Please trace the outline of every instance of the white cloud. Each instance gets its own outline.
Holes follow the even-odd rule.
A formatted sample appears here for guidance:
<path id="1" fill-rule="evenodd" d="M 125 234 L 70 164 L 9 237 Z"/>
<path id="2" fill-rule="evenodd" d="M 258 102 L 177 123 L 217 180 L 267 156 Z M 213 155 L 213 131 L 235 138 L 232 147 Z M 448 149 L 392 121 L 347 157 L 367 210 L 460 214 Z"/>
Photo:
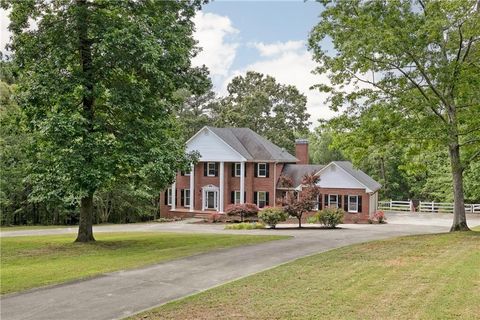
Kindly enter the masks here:
<path id="1" fill-rule="evenodd" d="M 305 41 L 299 40 L 301 41 L 295 41 L 279 42 L 266 44 L 262 42 L 257 42 L 251 43 L 251 46 L 255 47 L 259 52 L 261 56 L 269 57 L 281 54 L 287 51 L 296 51 L 301 49 L 305 49 Z"/>
<path id="2" fill-rule="evenodd" d="M 196 14 L 194 20 L 196 27 L 196 31 L 194 35 L 195 39 L 199 41 L 199 45 L 204 50 L 198 54 L 198 56 L 193 59 L 192 63 L 197 66 L 206 65 L 209 69 L 212 77 L 222 77 L 227 76 L 236 54 L 236 49 L 240 43 L 233 41 L 229 41 L 232 37 L 236 35 L 239 31 L 233 27 L 231 20 L 227 17 L 218 15 L 211 13 L 204 13 L 200 11 Z"/>
<path id="3" fill-rule="evenodd" d="M 255 71 L 273 76 L 280 83 L 296 86 L 301 92 L 307 96 L 307 110 L 309 114 L 310 112 L 312 125 L 316 127 L 318 119 L 328 119 L 334 116 L 335 112 L 331 111 L 328 107 L 326 103 L 327 94 L 319 92 L 318 90 L 310 90 L 310 86 L 321 83 L 328 83 L 329 81 L 326 75 L 316 75 L 311 72 L 316 67 L 316 63 L 312 59 L 311 54 L 307 51 L 303 41 L 288 41 L 283 43 L 275 43 L 271 44 L 259 43 L 255 46 L 261 55 L 267 57 L 237 70 L 232 71 L 229 77 L 225 78 L 221 92 L 225 94 L 227 85 L 233 77 L 244 74 L 248 71 Z"/>
<path id="4" fill-rule="evenodd" d="M 8 28 L 10 21 L 8 17 L 9 14 L 10 13 L 3 9 L 0 9 L 0 52 L 5 53 L 8 51 L 5 48 L 6 44 L 10 41 L 10 38 L 11 34 Z"/>

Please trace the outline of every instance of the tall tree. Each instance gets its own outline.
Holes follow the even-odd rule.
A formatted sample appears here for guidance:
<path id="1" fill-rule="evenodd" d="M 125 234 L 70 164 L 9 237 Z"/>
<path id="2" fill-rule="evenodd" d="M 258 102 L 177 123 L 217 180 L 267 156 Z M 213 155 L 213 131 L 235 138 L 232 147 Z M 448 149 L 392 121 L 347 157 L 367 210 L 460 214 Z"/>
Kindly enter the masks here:
<path id="1" fill-rule="evenodd" d="M 194 157 L 185 154 L 180 132 L 172 109 L 174 92 L 183 87 L 193 91 L 199 80 L 203 81 L 200 71 L 192 68 L 190 62 L 196 51 L 192 35 L 194 28 L 192 18 L 200 5 L 201 0 L 183 1 L 125 1 L 49 0 L 27 1 L 2 0 L 2 8 L 11 10 L 9 27 L 13 35 L 10 47 L 18 70 L 19 106 L 25 110 L 30 130 L 35 131 L 33 172 L 29 178 L 34 186 L 33 195 L 40 198 L 54 192 L 79 200 L 80 220 L 77 241 L 82 242 L 94 241 L 92 229 L 94 193 L 118 180 L 128 182 L 139 187 L 163 188 L 173 180 L 176 171 L 187 167 Z"/>
<path id="2" fill-rule="evenodd" d="M 296 137 L 308 135 L 309 115 L 306 111 L 306 98 L 295 86 L 279 84 L 273 77 L 250 71 L 244 76 L 236 76 L 230 83 L 227 88 L 228 93 L 226 97 L 222 98 L 212 111 L 216 119 L 216 125 L 225 126 L 247 127 L 270 140 L 276 144 L 290 151 L 294 151 L 294 141 Z"/>
<path id="3" fill-rule="evenodd" d="M 394 110 L 399 110 L 410 119 L 410 127 L 403 133 L 413 138 L 430 138 L 449 152 L 455 206 L 452 230 L 469 230 L 465 217 L 463 172 L 470 162 L 480 156 L 478 119 L 480 115 L 480 75 L 478 62 L 480 58 L 480 0 L 433 1 L 423 0 L 413 1 L 334 1 L 322 0 L 325 9 L 321 14 L 321 21 L 311 32 L 309 45 L 319 66 L 315 71 L 329 74 L 331 85 L 317 85 L 319 89 L 331 93 L 330 104 L 333 109 L 344 107 L 350 112 L 364 112 L 373 104 L 384 103 Z M 321 44 L 330 41 L 335 49 L 331 50 Z M 346 93 L 346 86 L 353 90 Z"/>

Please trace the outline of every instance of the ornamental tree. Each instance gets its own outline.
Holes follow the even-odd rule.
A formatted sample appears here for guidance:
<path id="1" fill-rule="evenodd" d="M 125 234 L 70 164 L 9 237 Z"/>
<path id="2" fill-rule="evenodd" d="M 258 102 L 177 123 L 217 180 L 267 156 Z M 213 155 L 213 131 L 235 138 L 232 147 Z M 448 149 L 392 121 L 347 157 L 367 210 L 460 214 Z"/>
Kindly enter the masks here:
<path id="1" fill-rule="evenodd" d="M 176 101 L 172 96 L 180 88 L 199 92 L 206 82 L 204 70 L 192 68 L 190 60 L 196 53 L 192 19 L 202 1 L 126 1 L 46 0 L 28 1 L 2 0 L 2 7 L 10 10 L 11 50 L 18 74 L 18 103 L 27 116 L 29 130 L 35 133 L 30 156 L 34 164 L 28 179 L 34 187 L 32 196 L 40 199 L 52 195 L 69 199 L 80 206 L 80 218 L 77 242 L 94 241 L 92 229 L 93 199 L 97 190 L 106 190 L 117 181 L 130 184 L 132 188 L 154 193 L 171 183 L 177 170 L 185 170 L 196 157 L 186 154 L 172 109 Z"/>
<path id="2" fill-rule="evenodd" d="M 258 214 L 259 210 L 257 206 L 255 204 L 251 203 L 246 203 L 242 204 L 238 203 L 239 204 L 232 204 L 226 207 L 226 214 L 230 216 L 239 216 L 242 222 L 244 221 L 244 218 L 249 217 L 254 217 Z"/>

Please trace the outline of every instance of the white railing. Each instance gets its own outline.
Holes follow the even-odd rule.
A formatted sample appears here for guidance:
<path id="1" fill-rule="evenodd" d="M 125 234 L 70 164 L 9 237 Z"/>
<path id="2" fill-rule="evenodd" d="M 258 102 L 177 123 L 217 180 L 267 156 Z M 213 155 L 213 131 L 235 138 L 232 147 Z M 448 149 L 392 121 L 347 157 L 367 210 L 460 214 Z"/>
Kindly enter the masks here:
<path id="1" fill-rule="evenodd" d="M 378 204 L 377 208 L 381 210 L 398 211 L 405 211 L 410 212 L 414 211 L 413 201 L 395 201 L 391 200 L 389 201 L 379 201 Z"/>
<path id="2" fill-rule="evenodd" d="M 426 213 L 453 213 L 454 209 L 454 203 L 431 202 L 421 201 L 416 209 L 412 201 L 395 201 L 391 200 L 389 201 L 378 201 L 377 208 L 380 210 L 411 212 L 416 211 Z M 480 204 L 465 204 L 465 209 L 466 213 L 476 213 L 480 214 Z"/>

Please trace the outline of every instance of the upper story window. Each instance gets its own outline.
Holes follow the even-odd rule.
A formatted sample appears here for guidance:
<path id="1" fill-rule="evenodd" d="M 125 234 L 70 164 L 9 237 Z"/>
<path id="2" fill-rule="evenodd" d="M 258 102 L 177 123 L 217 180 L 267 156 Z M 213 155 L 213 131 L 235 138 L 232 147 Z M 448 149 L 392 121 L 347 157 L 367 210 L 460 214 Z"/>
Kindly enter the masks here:
<path id="1" fill-rule="evenodd" d="M 268 177 L 268 167 L 267 163 L 258 163 L 257 166 L 257 176 L 260 177 Z"/>
<path id="2" fill-rule="evenodd" d="M 207 165 L 207 176 L 212 176 L 210 177 L 216 176 L 216 163 L 214 162 L 208 162 Z"/>
<path id="3" fill-rule="evenodd" d="M 235 177 L 240 177 L 241 175 L 241 163 L 234 163 L 234 167 Z"/>

